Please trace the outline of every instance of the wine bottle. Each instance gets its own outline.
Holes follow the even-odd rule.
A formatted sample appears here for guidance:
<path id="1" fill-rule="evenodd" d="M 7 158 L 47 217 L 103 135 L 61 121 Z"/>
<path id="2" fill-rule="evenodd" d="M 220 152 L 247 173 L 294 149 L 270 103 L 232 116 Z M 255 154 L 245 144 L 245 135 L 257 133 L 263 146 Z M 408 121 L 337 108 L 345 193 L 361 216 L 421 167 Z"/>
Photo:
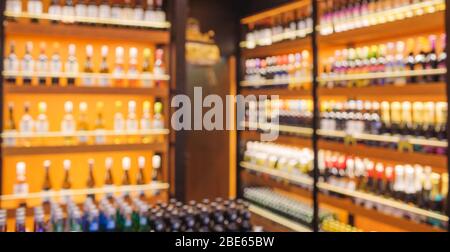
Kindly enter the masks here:
<path id="1" fill-rule="evenodd" d="M 96 184 L 94 174 L 94 161 L 93 159 L 89 159 L 88 162 L 88 178 L 86 184 L 86 188 L 89 189 L 94 189 Z M 94 193 L 90 193 L 86 196 L 92 198 L 92 200 L 95 200 L 95 195 Z"/>

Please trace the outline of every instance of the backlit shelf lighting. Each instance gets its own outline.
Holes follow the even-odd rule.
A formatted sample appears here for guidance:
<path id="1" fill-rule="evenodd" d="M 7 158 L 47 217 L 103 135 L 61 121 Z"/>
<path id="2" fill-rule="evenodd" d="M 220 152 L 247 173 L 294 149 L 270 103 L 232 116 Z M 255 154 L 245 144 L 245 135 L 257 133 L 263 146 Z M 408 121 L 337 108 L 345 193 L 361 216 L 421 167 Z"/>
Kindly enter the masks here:
<path id="1" fill-rule="evenodd" d="M 25 78 L 23 77 L 31 78 L 35 77 L 36 78 L 81 78 L 104 79 L 109 79 L 114 80 L 114 79 L 137 80 L 149 80 L 162 81 L 166 81 L 170 80 L 170 76 L 165 74 L 132 74 L 134 75 L 126 74 L 118 75 L 112 74 L 90 73 L 39 73 L 35 72 L 29 73 L 20 72 L 4 71 L 2 76 L 9 78 L 13 77 L 17 78 Z"/>
<path id="2" fill-rule="evenodd" d="M 319 83 L 320 82 L 344 81 L 357 80 L 371 79 L 388 78 L 413 77 L 415 76 L 438 75 L 446 74 L 448 70 L 444 69 L 426 69 L 424 70 L 401 71 L 385 72 L 372 73 L 360 74 L 346 74 L 334 76 L 329 76 L 323 75 L 318 78 Z"/>
<path id="3" fill-rule="evenodd" d="M 104 130 L 82 131 L 77 131 L 72 133 L 60 132 L 33 133 L 7 132 L 2 133 L 1 137 L 5 139 L 6 138 L 12 139 L 17 138 L 21 139 L 42 138 L 48 138 L 71 137 L 82 137 L 80 136 L 92 137 L 101 135 L 102 136 L 144 136 L 163 135 L 167 135 L 170 133 L 169 129 L 151 129 L 149 130 L 126 131 Z"/>
<path id="4" fill-rule="evenodd" d="M 130 20 L 107 18 L 94 18 L 90 17 L 70 16 L 54 15 L 46 13 L 39 14 L 35 14 L 24 12 L 17 13 L 9 11 L 5 11 L 5 16 L 11 18 L 22 18 L 43 20 L 58 21 L 65 23 L 87 23 L 109 25 L 131 27 L 156 28 L 154 29 L 167 29 L 171 27 L 171 23 L 167 22 L 142 21 L 140 20 Z"/>

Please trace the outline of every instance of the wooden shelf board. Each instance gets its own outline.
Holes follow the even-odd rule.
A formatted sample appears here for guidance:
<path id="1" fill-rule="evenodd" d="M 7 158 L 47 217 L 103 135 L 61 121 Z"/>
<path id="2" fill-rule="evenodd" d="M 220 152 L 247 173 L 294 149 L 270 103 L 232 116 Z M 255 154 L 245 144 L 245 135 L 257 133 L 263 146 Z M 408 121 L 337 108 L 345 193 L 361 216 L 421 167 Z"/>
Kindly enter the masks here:
<path id="1" fill-rule="evenodd" d="M 328 35 L 319 35 L 318 40 L 319 44 L 323 46 L 346 46 L 348 45 L 395 38 L 396 37 L 402 37 L 420 34 L 420 33 L 437 32 L 444 32 L 445 26 L 445 14 L 442 10 L 437 12 L 423 15 L 387 23 L 341 32 Z"/>
<path id="2" fill-rule="evenodd" d="M 3 85 L 5 94 L 79 94 L 94 95 L 98 94 L 109 95 L 142 95 L 149 96 L 168 97 L 169 93 L 169 89 L 165 87 L 143 88 L 137 88 L 129 87 L 125 88 L 109 87 L 75 87 L 33 86 L 21 86 L 9 85 L 5 84 Z"/>
<path id="3" fill-rule="evenodd" d="M 253 49 L 242 49 L 241 54 L 243 58 L 249 58 L 262 57 L 278 55 L 284 54 L 295 53 L 301 52 L 302 50 L 307 49 L 311 47 L 311 37 L 310 36 L 293 40 L 289 40 L 277 43 L 267 46 L 260 46 Z"/>
<path id="4" fill-rule="evenodd" d="M 170 41 L 170 36 L 168 31 L 123 28 L 113 27 L 100 27 L 96 26 L 63 24 L 40 23 L 18 22 L 5 22 L 5 32 L 6 36 L 17 35 L 28 35 L 62 37 L 68 38 L 73 37 L 87 39 L 97 39 L 126 41 L 131 40 L 135 42 L 162 44 L 168 44 Z"/>
<path id="5" fill-rule="evenodd" d="M 251 24 L 259 21 L 264 19 L 279 15 L 283 13 L 306 7 L 307 6 L 311 4 L 310 0 L 295 0 L 294 2 L 287 4 L 261 12 L 251 16 L 246 17 L 242 19 L 241 20 L 241 24 Z"/>
<path id="6" fill-rule="evenodd" d="M 119 151 L 130 151 L 149 150 L 159 152 L 166 152 L 165 143 L 153 143 L 151 144 L 122 144 L 100 145 L 92 145 L 60 146 L 46 146 L 24 147 L 3 147 L 3 155 L 11 156 L 20 155 L 41 155 L 54 154 L 77 153 L 106 152 Z"/>
<path id="7" fill-rule="evenodd" d="M 240 94 L 245 95 L 243 96 L 252 95 L 258 96 L 263 95 L 271 96 L 272 95 L 277 95 L 282 99 L 296 98 L 303 97 L 312 97 L 312 91 L 310 90 L 300 89 L 278 88 L 242 88 L 240 92 Z"/>
<path id="8" fill-rule="evenodd" d="M 319 88 L 318 91 L 319 96 L 327 98 L 332 97 L 346 97 L 344 98 L 353 97 L 375 99 L 381 101 L 399 100 L 418 101 L 447 101 L 446 92 L 446 83 L 430 83 L 428 84 L 410 84 L 403 86 L 379 86 L 355 88 Z"/>
<path id="9" fill-rule="evenodd" d="M 345 144 L 336 142 L 323 140 L 319 140 L 318 145 L 320 149 L 329 150 L 343 153 L 349 155 L 353 155 L 363 157 L 367 157 L 373 159 L 377 161 L 389 161 L 395 163 L 403 163 L 418 164 L 426 166 L 431 166 L 433 170 L 441 173 L 447 172 L 447 159 L 445 155 L 435 155 L 420 153 L 414 153 L 400 152 L 396 150 L 378 147 L 372 147 L 361 145 L 345 145 Z"/>

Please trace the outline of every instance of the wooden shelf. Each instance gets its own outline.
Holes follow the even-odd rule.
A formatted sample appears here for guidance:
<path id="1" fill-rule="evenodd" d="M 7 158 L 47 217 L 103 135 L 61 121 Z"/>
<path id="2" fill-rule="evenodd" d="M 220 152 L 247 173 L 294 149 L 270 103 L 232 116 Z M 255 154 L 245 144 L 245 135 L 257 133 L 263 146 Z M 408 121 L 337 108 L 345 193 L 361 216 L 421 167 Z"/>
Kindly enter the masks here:
<path id="1" fill-rule="evenodd" d="M 294 10 L 306 7 L 311 4 L 310 0 L 295 0 L 294 2 L 280 6 L 276 8 L 273 8 L 269 10 L 261 12 L 251 16 L 241 19 L 241 24 L 251 24 L 262 20 L 268 18 L 287 12 L 294 11 Z"/>
<path id="2" fill-rule="evenodd" d="M 46 146 L 24 147 L 3 147 L 3 155 L 13 156 L 22 155 L 39 155 L 58 154 L 81 153 L 103 152 L 126 151 L 139 151 L 143 150 L 159 152 L 166 152 L 165 143 L 154 143 L 152 144 L 127 144 L 95 145 L 86 145 L 64 146 Z"/>
<path id="3" fill-rule="evenodd" d="M 366 27 L 327 35 L 318 35 L 318 43 L 325 46 L 345 46 L 352 44 L 364 43 L 374 41 L 379 41 L 399 37 L 403 37 L 415 35 L 422 33 L 435 32 L 444 32 L 445 24 L 445 11 L 438 11 L 438 12 L 417 16 L 396 21 Z"/>
<path id="4" fill-rule="evenodd" d="M 257 96 L 264 95 L 269 96 L 273 95 L 277 95 L 282 99 L 287 99 L 303 97 L 307 97 L 311 98 L 312 96 L 312 91 L 310 90 L 300 89 L 278 88 L 242 88 L 240 92 L 240 94 L 245 95 L 243 96 L 253 95 Z"/>
<path id="5" fill-rule="evenodd" d="M 265 80 L 241 81 L 240 84 L 241 87 L 252 87 L 256 88 L 261 87 L 263 88 L 269 86 L 277 86 L 292 85 L 299 86 L 303 84 L 309 84 L 310 87 L 311 85 L 311 79 L 309 78 L 304 78 L 303 79 L 299 79 L 271 80 Z"/>
<path id="6" fill-rule="evenodd" d="M 29 35 L 53 37 L 62 37 L 69 38 L 73 37 L 92 40 L 92 39 L 105 40 L 113 40 L 126 41 L 131 40 L 135 42 L 159 44 L 168 44 L 170 41 L 170 36 L 168 31 L 156 30 L 134 29 L 127 28 L 109 27 L 85 26 L 65 24 L 37 23 L 21 22 L 5 22 L 5 32 L 6 36 L 17 35 Z"/>
<path id="7" fill-rule="evenodd" d="M 168 88 L 164 87 L 143 88 L 136 87 L 138 88 L 129 87 L 125 88 L 111 87 L 83 87 L 79 86 L 73 87 L 49 86 L 18 86 L 5 84 L 3 85 L 5 94 L 63 94 L 67 95 L 71 94 L 80 95 L 78 94 L 95 95 L 138 95 L 149 96 L 164 97 L 168 97 L 169 93 Z"/>
<path id="8" fill-rule="evenodd" d="M 380 101 L 401 101 L 405 100 L 410 101 L 447 101 L 446 92 L 446 83 L 430 83 L 428 84 L 408 84 L 404 86 L 395 86 L 391 85 L 387 86 L 377 86 L 354 88 L 319 88 L 318 93 L 322 98 L 337 97 L 355 97 L 363 99 L 365 98 Z"/>
<path id="9" fill-rule="evenodd" d="M 395 217 L 381 212 L 356 205 L 353 203 L 351 198 L 338 198 L 330 196 L 322 192 L 319 192 L 319 205 L 322 203 L 330 205 L 334 207 L 340 208 L 351 213 L 357 217 L 359 216 L 369 218 L 382 223 L 404 229 L 407 231 L 418 232 L 442 232 L 445 231 L 426 224 L 418 223 L 402 218 Z M 264 176 L 252 174 L 244 170 L 241 174 L 241 178 L 246 185 L 254 185 L 272 187 L 280 189 L 284 191 L 294 193 L 303 197 L 312 197 L 312 192 L 304 188 L 297 186 L 295 183 L 291 184 L 285 180 L 272 178 Z M 436 213 L 417 208 L 420 212 L 424 211 L 428 215 L 442 219 L 446 219 L 448 217 Z M 395 206 L 398 204 L 402 204 L 405 208 L 412 209 L 415 207 L 391 200 L 380 198 L 387 201 L 383 203 L 390 203 L 395 202 Z"/>
<path id="10" fill-rule="evenodd" d="M 268 123 L 248 123 L 248 122 L 244 124 L 246 128 L 253 129 L 265 130 L 278 131 L 284 133 L 294 134 L 297 135 L 301 136 L 310 137 L 313 133 L 313 129 L 311 128 L 293 126 L 283 125 L 279 125 Z"/>
<path id="11" fill-rule="evenodd" d="M 302 50 L 307 49 L 311 47 L 311 37 L 306 37 L 293 40 L 288 40 L 281 42 L 275 43 L 271 45 L 267 46 L 260 46 L 253 49 L 241 49 L 241 56 L 244 58 L 251 58 L 271 56 L 284 54 L 295 53 L 301 52 Z"/>
<path id="12" fill-rule="evenodd" d="M 444 155 L 436 155 L 420 153 L 408 152 L 399 152 L 401 151 L 386 148 L 376 147 L 371 147 L 363 145 L 347 145 L 340 143 L 329 141 L 323 140 L 319 140 L 318 145 L 320 149 L 335 151 L 349 155 L 353 155 L 363 157 L 367 157 L 381 162 L 384 161 L 388 161 L 402 164 L 404 163 L 415 164 L 419 164 L 425 166 L 430 166 L 434 169 L 432 170 L 441 173 L 447 172 L 447 157 Z"/>
<path id="13" fill-rule="evenodd" d="M 75 196 L 92 195 L 112 193 L 113 194 L 126 193 L 124 192 L 132 193 L 145 191 L 160 190 L 165 190 L 169 189 L 169 184 L 165 183 L 157 182 L 152 182 L 152 183 L 145 185 L 116 186 L 110 189 L 108 188 L 79 189 L 74 189 L 66 191 L 39 192 L 35 193 L 30 193 L 22 195 L 18 194 L 8 195 L 0 195 L 0 201 L 30 200 L 36 199 L 49 198 L 55 198 L 67 196 Z"/>
<path id="14" fill-rule="evenodd" d="M 250 204 L 249 209 L 252 213 L 262 217 L 275 223 L 283 226 L 287 228 L 291 231 L 298 232 L 311 232 L 313 231 L 309 228 L 301 224 L 292 221 L 284 217 L 265 209 L 259 207 L 253 204 Z M 269 230 L 265 230 L 263 231 L 267 231 Z"/>

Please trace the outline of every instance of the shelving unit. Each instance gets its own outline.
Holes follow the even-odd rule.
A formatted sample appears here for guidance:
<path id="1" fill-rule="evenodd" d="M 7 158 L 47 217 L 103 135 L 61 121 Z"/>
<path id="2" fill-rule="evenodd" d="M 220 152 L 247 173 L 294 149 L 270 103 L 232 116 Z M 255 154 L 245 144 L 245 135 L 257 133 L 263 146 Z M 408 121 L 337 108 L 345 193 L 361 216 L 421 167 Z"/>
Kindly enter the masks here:
<path id="1" fill-rule="evenodd" d="M 145 167 L 145 178 L 149 184 L 141 185 L 121 186 L 117 183 L 112 193 L 131 193 L 145 191 L 149 198 L 155 198 L 151 192 L 158 190 L 164 191 L 157 198 L 164 201 L 168 200 L 170 194 L 169 190 L 174 191 L 172 168 L 174 164 L 173 143 L 176 138 L 169 129 L 161 128 L 148 130 L 126 131 L 112 130 L 113 114 L 105 113 L 105 130 L 94 130 L 94 120 L 90 120 L 89 131 L 75 131 L 69 134 L 58 131 L 60 116 L 54 110 L 64 108 L 64 98 L 74 101 L 76 105 L 84 101 L 90 104 L 102 101 L 109 112 L 113 111 L 115 103 L 131 100 L 137 101 L 136 115 L 139 121 L 142 103 L 161 101 L 163 105 L 162 114 L 165 128 L 169 125 L 170 119 L 169 99 L 172 91 L 176 86 L 174 75 L 177 59 L 174 55 L 178 50 L 172 46 L 179 36 L 171 36 L 171 21 L 156 22 L 103 18 L 95 18 L 71 16 L 57 16 L 46 13 L 50 1 L 44 1 L 44 13 L 37 15 L 26 12 L 16 13 L 5 11 L 5 3 L 0 4 L 2 26 L 0 35 L 2 54 L 7 55 L 9 51 L 9 43 L 17 41 L 20 47 L 16 52 L 20 61 L 23 54 L 21 47 L 28 40 L 37 45 L 41 42 L 50 43 L 59 42 L 57 48 L 72 44 L 77 46 L 76 57 L 79 63 L 79 72 L 71 73 L 40 72 L 26 73 L 1 70 L 2 91 L 0 96 L 2 139 L 0 173 L 0 207 L 13 209 L 17 207 L 15 201 L 24 199 L 38 206 L 44 197 L 59 198 L 62 194 L 58 190 L 47 194 L 40 192 L 43 175 L 42 160 L 51 160 L 54 164 L 51 169 L 51 176 L 57 189 L 63 178 L 60 171 L 62 159 L 72 159 L 75 166 L 71 175 L 74 188 L 64 193 L 77 199 L 76 203 L 81 203 L 88 194 L 102 195 L 110 192 L 102 187 L 104 179 L 103 164 L 106 156 L 112 157 L 115 164 L 112 169 L 117 182 L 121 175 L 120 160 L 125 156 L 131 157 L 132 185 L 134 181 L 137 156 L 144 156 L 147 161 Z M 17 132 L 4 132 L 4 126 L 7 119 L 8 103 L 28 100 L 32 102 L 43 101 L 48 103 L 50 132 L 25 134 Z M 143 60 L 143 51 L 148 48 L 153 52 L 160 47 L 164 52 L 162 59 L 165 73 L 143 71 L 139 74 L 126 74 L 100 73 L 100 47 L 106 44 L 109 48 L 107 64 L 111 69 L 115 47 L 124 46 L 124 73 L 128 64 L 129 54 L 127 50 L 134 46 L 138 51 L 136 64 L 140 73 Z M 15 164 L 20 161 L 29 162 L 26 179 L 30 189 L 26 195 L 13 193 L 11 183 L 15 181 Z M 88 157 L 102 162 L 95 166 L 94 176 L 97 182 L 93 189 L 84 188 Z M 83 47 L 88 44 L 93 45 L 94 51 L 92 58 L 93 72 L 85 73 L 83 68 L 86 57 Z M 151 179 L 152 156 L 155 154 L 161 155 L 161 164 L 158 182 Z M 16 84 L 8 83 L 8 79 L 24 80 L 24 77 L 33 79 L 32 85 Z M 108 80 L 110 85 L 102 86 L 98 83 L 87 85 L 84 80 L 89 78 L 95 81 Z M 88 139 L 86 143 L 74 141 L 70 143 L 62 144 L 65 138 L 78 139 L 83 138 Z M 93 140 L 99 136 L 111 140 L 96 145 Z M 59 85 L 49 85 L 50 78 L 59 78 Z M 64 48 L 61 54 L 61 62 L 65 62 L 68 56 Z M 89 120 L 96 112 L 94 107 L 86 113 Z M 38 78 L 46 78 L 46 85 L 37 85 Z M 75 84 L 70 86 L 66 83 L 68 79 L 75 79 Z M 151 67 L 155 61 L 155 54 L 150 54 Z M 168 4 L 168 12 L 175 8 L 175 4 Z M 14 144 L 6 144 L 5 139 L 14 140 Z M 114 84 L 119 79 L 123 85 Z M 31 141 L 27 144 L 21 144 L 21 141 Z M 37 49 L 32 54 L 35 58 Z M 76 116 L 77 107 L 74 110 Z"/>
<path id="2" fill-rule="evenodd" d="M 261 186 L 290 192 L 315 202 L 315 216 L 321 208 L 339 212 L 339 216 L 345 216 L 344 221 L 351 220 L 351 225 L 361 225 L 361 230 L 374 231 L 412 231 L 439 232 L 446 231 L 449 220 L 449 214 L 423 209 L 406 203 L 367 192 L 345 189 L 321 181 L 319 177 L 291 173 L 279 168 L 273 169 L 242 161 L 246 143 L 250 141 L 260 142 L 261 133 L 278 130 L 281 135 L 273 142 L 285 146 L 313 149 L 316 158 L 319 150 L 327 150 L 349 156 L 356 156 L 391 165 L 415 164 L 432 167 L 434 173 L 441 174 L 449 172 L 447 155 L 429 154 L 363 144 L 363 142 L 382 142 L 439 148 L 448 148 L 448 140 L 443 140 L 368 134 L 351 133 L 340 131 L 322 130 L 318 126 L 304 127 L 245 122 L 246 130 L 238 133 L 238 149 L 242 150 L 237 160 L 239 181 L 238 191 L 248 186 Z M 314 25 L 318 31 L 305 38 L 281 42 L 266 46 L 258 46 L 250 49 L 245 47 L 245 41 L 241 43 L 241 62 L 247 59 L 293 53 L 306 48 L 317 49 L 317 55 L 313 55 L 313 64 L 319 69 L 313 69 L 317 74 L 311 81 L 313 90 L 293 89 L 287 80 L 278 87 L 274 81 L 260 81 L 249 88 L 249 82 L 243 80 L 245 65 L 241 64 L 238 92 L 242 95 L 269 96 L 278 95 L 280 99 L 299 99 L 316 101 L 314 114 L 319 115 L 320 104 L 324 101 L 346 101 L 350 99 L 367 100 L 373 102 L 448 102 L 448 87 L 446 82 L 408 83 L 401 85 L 388 84 L 375 86 L 353 87 L 326 87 L 326 83 L 361 80 L 370 80 L 382 78 L 398 78 L 416 76 L 443 75 L 448 76 L 447 70 L 442 68 L 433 69 L 345 75 L 321 74 L 325 56 L 330 56 L 330 52 L 348 47 L 360 47 L 413 37 L 445 32 L 445 2 L 440 0 L 431 0 L 378 13 L 365 17 L 371 23 L 367 26 L 328 34 L 321 34 L 319 17 Z M 293 1 L 295 2 L 277 7 L 240 20 L 242 25 L 255 24 L 262 20 L 273 18 L 281 13 L 295 10 L 296 6 L 308 6 L 311 1 Z M 423 218 L 438 221 L 444 226 L 436 227 L 429 223 L 420 223 L 387 211 L 383 212 L 358 204 L 362 201 L 374 206 L 380 206 Z M 322 12 L 320 4 L 312 3 L 313 15 L 320 17 Z M 380 223 L 380 230 L 376 230 L 377 225 L 372 223 Z M 314 167 L 314 171 L 319 174 L 318 167 Z M 320 225 L 316 219 L 315 224 Z"/>

